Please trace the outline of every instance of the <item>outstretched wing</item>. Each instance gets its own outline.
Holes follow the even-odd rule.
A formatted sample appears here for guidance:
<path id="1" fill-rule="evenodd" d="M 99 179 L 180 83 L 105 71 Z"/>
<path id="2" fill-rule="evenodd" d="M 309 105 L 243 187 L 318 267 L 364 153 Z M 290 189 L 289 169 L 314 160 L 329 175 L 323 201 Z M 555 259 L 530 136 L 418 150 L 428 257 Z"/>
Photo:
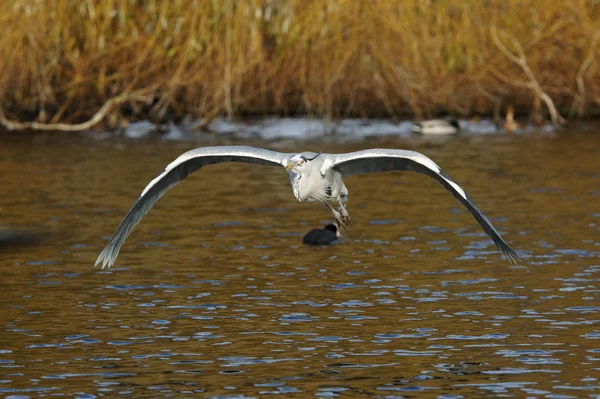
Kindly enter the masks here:
<path id="1" fill-rule="evenodd" d="M 474 202 L 459 185 L 436 164 L 429 158 L 417 152 L 404 150 L 382 149 L 372 149 L 345 154 L 335 155 L 329 155 L 331 167 L 338 169 L 343 176 L 381 172 L 396 170 L 407 170 L 425 174 L 435 179 L 449 191 L 468 209 L 490 237 L 498 248 L 511 262 L 515 263 L 519 262 L 519 257 L 509 246 L 487 218 L 478 208 Z"/>
<path id="2" fill-rule="evenodd" d="M 273 166 L 285 166 L 289 154 L 285 154 L 268 150 L 244 146 L 219 146 L 198 148 L 184 153 L 171 163 L 156 177 L 147 185 L 140 196 L 131 208 L 108 243 L 99 256 L 95 265 L 102 264 L 102 268 L 114 264 L 121 247 L 130 233 L 143 217 L 166 192 L 180 182 L 190 174 L 204 166 L 224 162 L 240 162 Z"/>

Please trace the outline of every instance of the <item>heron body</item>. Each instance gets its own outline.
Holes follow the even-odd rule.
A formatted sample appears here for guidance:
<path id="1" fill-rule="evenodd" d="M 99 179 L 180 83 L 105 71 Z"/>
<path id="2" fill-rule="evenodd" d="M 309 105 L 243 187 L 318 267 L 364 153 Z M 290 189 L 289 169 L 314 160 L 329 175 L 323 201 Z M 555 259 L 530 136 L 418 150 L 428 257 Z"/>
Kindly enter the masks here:
<path id="1" fill-rule="evenodd" d="M 344 184 L 341 173 L 333 168 L 324 165 L 327 157 L 320 154 L 305 152 L 291 157 L 290 161 L 286 167 L 290 176 L 290 180 L 294 195 L 299 202 L 347 201 L 348 190 Z"/>
<path id="2" fill-rule="evenodd" d="M 166 192 L 196 170 L 208 165 L 224 162 L 237 162 L 284 167 L 287 172 L 294 196 L 299 202 L 321 202 L 330 209 L 339 226 L 347 230 L 352 221 L 344 203 L 348 201 L 348 191 L 342 178 L 353 175 L 399 170 L 407 170 L 422 173 L 435 179 L 458 199 L 470 212 L 506 257 L 513 262 L 518 261 L 518 256 L 502 238 L 490 222 L 461 187 L 434 162 L 424 155 L 413 151 L 390 149 L 372 149 L 343 154 L 334 154 L 307 152 L 291 154 L 244 146 L 219 146 L 198 148 L 185 153 L 172 162 L 147 185 L 140 196 L 133 205 L 96 261 L 96 265 L 102 264 L 102 268 L 113 265 L 121 247 L 130 233 L 143 217 Z M 337 209 L 330 204 L 337 205 Z"/>

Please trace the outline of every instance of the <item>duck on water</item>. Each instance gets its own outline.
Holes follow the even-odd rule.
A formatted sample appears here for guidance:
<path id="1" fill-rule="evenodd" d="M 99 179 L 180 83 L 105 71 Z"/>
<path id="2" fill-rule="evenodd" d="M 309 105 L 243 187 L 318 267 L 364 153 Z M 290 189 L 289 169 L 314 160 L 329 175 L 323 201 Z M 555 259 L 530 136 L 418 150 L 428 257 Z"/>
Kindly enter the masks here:
<path id="1" fill-rule="evenodd" d="M 411 129 L 412 132 L 424 135 L 436 136 L 449 135 L 455 134 L 459 132 L 460 126 L 458 120 L 454 119 L 446 120 L 438 119 L 416 122 Z"/>

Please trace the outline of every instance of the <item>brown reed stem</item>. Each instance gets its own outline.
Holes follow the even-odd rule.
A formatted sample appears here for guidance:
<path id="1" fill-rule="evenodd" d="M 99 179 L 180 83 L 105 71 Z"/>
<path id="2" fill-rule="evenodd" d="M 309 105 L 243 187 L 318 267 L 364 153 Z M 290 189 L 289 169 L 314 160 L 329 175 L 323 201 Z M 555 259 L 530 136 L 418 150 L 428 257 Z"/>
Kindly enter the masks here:
<path id="1" fill-rule="evenodd" d="M 493 24 L 490 29 L 492 40 L 495 44 L 509 60 L 521 67 L 521 68 L 527 77 L 529 82 L 525 84 L 545 103 L 550 113 L 553 125 L 561 125 L 565 123 L 565 119 L 560 114 L 557 110 L 551 98 L 547 93 L 543 91 L 531 68 L 529 67 L 525 53 L 521 45 L 515 37 L 505 32 L 503 33 L 510 41 L 513 46 L 517 51 L 517 55 L 511 52 L 500 40 L 498 36 L 496 27 Z"/>
<path id="2" fill-rule="evenodd" d="M 586 102 L 586 92 L 584 80 L 584 77 L 588 69 L 595 59 L 598 40 L 600 36 L 600 31 L 597 31 L 593 36 L 590 43 L 590 51 L 589 53 L 578 70 L 576 80 L 579 96 L 577 100 L 578 106 L 576 107 L 578 116 L 582 117 L 584 114 Z"/>
<path id="3" fill-rule="evenodd" d="M 132 101 L 136 101 L 150 104 L 153 100 L 146 95 L 147 90 L 139 90 L 139 91 L 123 94 L 106 101 L 102 107 L 86 122 L 76 124 L 54 123 L 24 122 L 12 121 L 6 118 L 1 106 L 0 109 L 0 124 L 9 131 L 31 130 L 50 131 L 65 131 L 70 132 L 88 130 L 103 120 L 106 115 L 116 106 L 125 102 Z"/>

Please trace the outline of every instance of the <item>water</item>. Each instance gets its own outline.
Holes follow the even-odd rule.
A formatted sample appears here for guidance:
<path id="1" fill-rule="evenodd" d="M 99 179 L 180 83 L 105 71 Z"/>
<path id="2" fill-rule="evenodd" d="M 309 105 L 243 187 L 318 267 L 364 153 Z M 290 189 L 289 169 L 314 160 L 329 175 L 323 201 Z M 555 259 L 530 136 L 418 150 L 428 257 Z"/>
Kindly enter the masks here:
<path id="1" fill-rule="evenodd" d="M 600 135 L 568 131 L 549 134 L 464 136 L 442 141 L 388 137 L 349 142 L 242 142 L 287 151 L 310 149 L 343 152 L 371 147 L 408 148 L 426 153 L 456 179 L 486 213 L 526 261 L 516 266 L 504 261 L 467 211 L 430 177 L 404 172 L 346 178 L 354 224 L 339 244 L 324 249 L 301 246 L 302 234 L 330 219 L 329 210 L 316 204 L 296 204 L 283 170 L 258 166 L 226 165 L 206 167 L 175 188 L 150 212 L 126 242 L 114 268 L 105 271 L 91 267 L 104 244 L 148 181 L 181 152 L 207 142 L 107 139 L 98 141 L 94 136 L 58 134 L 5 136 L 0 143 L 0 220 L 6 225 L 44 231 L 45 240 L 25 246 L 0 247 L 3 282 L 0 297 L 0 397 L 199 397 L 245 398 L 278 395 L 285 397 L 534 397 L 545 398 L 600 397 L 600 256 Z"/>

